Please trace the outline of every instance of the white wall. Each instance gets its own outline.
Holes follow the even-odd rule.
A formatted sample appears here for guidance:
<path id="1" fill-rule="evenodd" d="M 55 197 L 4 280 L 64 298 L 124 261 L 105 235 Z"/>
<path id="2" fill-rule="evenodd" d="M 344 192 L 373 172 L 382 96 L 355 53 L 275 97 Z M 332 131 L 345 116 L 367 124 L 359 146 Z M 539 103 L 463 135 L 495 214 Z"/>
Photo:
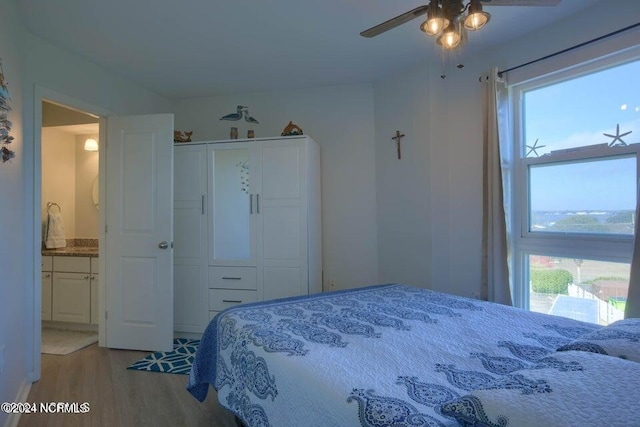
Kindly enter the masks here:
<path id="1" fill-rule="evenodd" d="M 228 139 L 230 126 L 238 126 L 240 137 L 245 137 L 247 129 L 254 128 L 257 137 L 279 136 L 290 120 L 299 125 L 306 134 L 314 138 L 321 146 L 322 190 L 323 255 L 325 290 L 333 279 L 336 290 L 378 283 L 377 260 L 377 247 L 373 94 L 372 85 L 357 85 L 315 88 L 299 90 L 243 94 L 197 99 L 184 100 L 174 103 L 175 123 L 176 129 L 184 131 L 194 130 L 193 141 Z M 251 115 L 260 121 L 259 125 L 250 125 L 243 121 L 238 122 L 220 121 L 221 116 L 235 111 L 237 105 L 249 106 Z"/>
<path id="2" fill-rule="evenodd" d="M 8 163 L 0 163 L 0 326 L 0 348 L 4 347 L 4 364 L 3 371 L 0 375 L 0 402 L 15 401 L 21 391 L 26 388 L 27 353 L 23 338 L 29 334 L 24 307 L 27 296 L 24 265 L 25 238 L 23 228 L 25 213 L 23 200 L 28 190 L 25 186 L 24 173 L 24 164 L 26 160 L 24 153 L 26 144 L 23 129 L 23 92 L 22 87 L 24 70 L 23 43 L 25 31 L 21 24 L 15 2 L 3 2 L 0 17 L 0 55 L 6 80 L 12 95 L 11 105 L 13 109 L 8 115 L 13 124 L 11 135 L 16 137 L 11 147 L 16 153 L 16 157 Z M 0 410 L 0 425 L 4 425 L 9 416 Z"/>
<path id="3" fill-rule="evenodd" d="M 98 152 L 84 151 L 84 143 L 87 138 L 97 139 L 98 135 L 76 135 L 54 128 L 42 128 L 41 142 L 42 168 L 42 184 L 41 191 L 43 228 L 47 219 L 47 202 L 54 202 L 60 205 L 64 220 L 66 239 L 81 238 L 98 239 L 98 211 L 93 203 L 92 196 L 93 183 L 98 174 Z M 58 211 L 54 206 L 53 211 Z"/>
<path id="4" fill-rule="evenodd" d="M 75 135 L 75 138 L 75 217 L 75 235 L 72 237 L 83 239 L 98 239 L 99 217 L 98 210 L 94 204 L 92 196 L 93 184 L 98 177 L 99 165 L 99 153 L 84 150 L 84 144 L 87 138 L 92 138 L 98 140 L 98 135 L 88 135 Z"/>
<path id="5" fill-rule="evenodd" d="M 433 289 L 468 296 L 480 291 L 481 258 L 482 172 L 482 86 L 478 81 L 479 76 L 494 66 L 504 69 L 560 50 L 635 23 L 640 15 L 640 3 L 623 0 L 601 2 L 583 12 L 519 39 L 510 41 L 499 47 L 473 55 L 470 51 L 463 52 L 459 59 L 466 67 L 462 70 L 453 69 L 445 80 L 440 79 L 440 65 L 436 63 L 413 67 L 374 85 L 375 96 L 378 218 L 378 245 L 380 249 L 380 276 L 385 281 L 401 280 L 414 281 L 425 272 L 425 267 L 419 264 L 420 260 L 430 264 L 430 279 L 427 286 Z M 397 127 L 407 135 L 405 150 L 413 149 L 409 138 L 420 137 L 424 146 L 414 153 L 418 158 L 394 159 L 389 138 Z M 520 76 L 551 71 L 550 64 L 567 66 L 579 60 L 585 60 L 585 54 L 578 51 L 519 72 Z M 622 36 L 625 41 L 615 40 L 599 43 L 599 53 L 604 54 L 638 40 L 638 32 Z M 425 186 L 431 206 L 415 202 L 415 190 L 409 190 L 412 197 L 405 197 L 397 192 L 414 185 Z M 411 272 L 396 268 L 402 262 Z M 399 238 L 408 235 L 411 230 L 422 235 Z M 418 259 L 410 260 L 413 253 L 419 253 Z M 390 213 L 392 209 L 399 214 L 399 219 Z M 400 253 L 391 253 L 389 247 L 396 249 Z M 407 177 L 419 180 L 416 184 Z"/>
<path id="6" fill-rule="evenodd" d="M 421 287 L 429 287 L 430 265 L 430 229 L 428 221 L 430 206 L 429 148 L 431 143 L 428 107 L 430 100 L 428 81 L 430 73 L 428 66 L 424 65 L 404 71 L 375 86 L 376 172 L 377 206 L 378 260 L 379 278 L 382 283 L 401 283 Z M 392 138 L 398 130 L 406 136 L 401 140 L 401 160 L 397 156 L 397 146 Z M 418 81 L 423 83 L 417 85 L 409 83 Z"/>
<path id="7" fill-rule="evenodd" d="M 60 207 L 64 221 L 65 237 L 69 239 L 76 237 L 76 158 L 76 144 L 75 135 L 54 128 L 42 128 L 42 168 L 41 207 L 43 227 L 47 220 L 47 202 L 56 202 Z M 57 212 L 55 205 L 50 211 Z M 43 235 L 43 240 L 47 237 Z"/>

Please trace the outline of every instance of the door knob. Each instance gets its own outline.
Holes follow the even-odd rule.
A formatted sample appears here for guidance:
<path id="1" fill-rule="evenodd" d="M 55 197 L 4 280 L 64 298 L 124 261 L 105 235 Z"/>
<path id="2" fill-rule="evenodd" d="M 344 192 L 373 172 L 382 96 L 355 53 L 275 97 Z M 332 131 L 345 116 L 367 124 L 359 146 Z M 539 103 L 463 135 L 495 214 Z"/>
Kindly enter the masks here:
<path id="1" fill-rule="evenodd" d="M 170 246 L 169 245 L 167 241 L 163 241 L 159 243 L 158 246 L 161 249 L 166 249 Z"/>

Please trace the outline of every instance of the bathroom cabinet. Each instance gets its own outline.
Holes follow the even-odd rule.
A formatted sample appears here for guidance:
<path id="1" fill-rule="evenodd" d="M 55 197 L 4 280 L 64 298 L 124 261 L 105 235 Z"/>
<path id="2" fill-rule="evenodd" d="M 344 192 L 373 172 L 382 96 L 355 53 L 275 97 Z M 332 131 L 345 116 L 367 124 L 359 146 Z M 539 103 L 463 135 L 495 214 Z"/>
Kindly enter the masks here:
<path id="1" fill-rule="evenodd" d="M 42 256 L 42 264 L 41 281 L 42 285 L 41 308 L 41 316 L 42 320 L 52 321 L 52 314 L 51 310 L 52 306 L 52 256 Z"/>
<path id="2" fill-rule="evenodd" d="M 238 304 L 307 294 L 321 291 L 320 153 L 318 144 L 307 136 L 206 142 L 175 145 L 174 226 L 174 330 L 202 333 L 210 319 L 220 311 Z"/>
<path id="3" fill-rule="evenodd" d="M 56 321 L 82 323 L 90 323 L 90 273 L 53 272 L 52 295 L 52 320 Z"/>
<path id="4" fill-rule="evenodd" d="M 91 324 L 98 324 L 98 258 L 65 256 L 42 256 L 42 320 Z"/>
<path id="5" fill-rule="evenodd" d="M 90 261 L 90 289 L 91 293 L 90 302 L 90 312 L 91 324 L 98 324 L 99 322 L 98 308 L 99 282 L 99 258 L 93 256 Z"/>

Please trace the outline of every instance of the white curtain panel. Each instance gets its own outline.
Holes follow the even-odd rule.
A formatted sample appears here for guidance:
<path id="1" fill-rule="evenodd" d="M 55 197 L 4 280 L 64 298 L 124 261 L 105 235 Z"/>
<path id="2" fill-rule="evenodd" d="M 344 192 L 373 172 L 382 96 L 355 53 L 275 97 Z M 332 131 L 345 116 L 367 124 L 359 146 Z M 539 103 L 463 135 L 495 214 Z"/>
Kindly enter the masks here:
<path id="1" fill-rule="evenodd" d="M 509 248 L 508 227 L 509 222 L 506 216 L 505 198 L 510 195 L 508 178 L 509 156 L 510 151 L 509 136 L 509 123 L 508 90 L 505 81 L 498 76 L 498 69 L 494 67 L 485 79 L 483 117 L 484 121 L 483 142 L 483 225 L 482 281 L 481 294 L 483 299 L 507 305 L 512 305 L 509 266 L 510 252 Z"/>
<path id="2" fill-rule="evenodd" d="M 636 202 L 635 223 L 635 228 L 633 254 L 630 273 L 630 280 L 625 312 L 625 318 L 640 318 L 640 233 L 639 218 L 638 216 L 640 212 L 640 191 L 638 193 Z M 640 182 L 638 184 L 638 189 L 640 190 Z"/>

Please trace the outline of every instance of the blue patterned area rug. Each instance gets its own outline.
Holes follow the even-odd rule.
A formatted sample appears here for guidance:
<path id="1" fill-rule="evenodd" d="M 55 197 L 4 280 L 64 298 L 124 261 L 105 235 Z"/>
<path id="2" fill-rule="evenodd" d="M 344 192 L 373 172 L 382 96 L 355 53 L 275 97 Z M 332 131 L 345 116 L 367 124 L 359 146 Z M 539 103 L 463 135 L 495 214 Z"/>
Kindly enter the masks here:
<path id="1" fill-rule="evenodd" d="M 180 338 L 174 340 L 174 350 L 170 352 L 155 352 L 131 365 L 126 369 L 154 372 L 188 375 L 190 371 L 200 340 Z"/>

